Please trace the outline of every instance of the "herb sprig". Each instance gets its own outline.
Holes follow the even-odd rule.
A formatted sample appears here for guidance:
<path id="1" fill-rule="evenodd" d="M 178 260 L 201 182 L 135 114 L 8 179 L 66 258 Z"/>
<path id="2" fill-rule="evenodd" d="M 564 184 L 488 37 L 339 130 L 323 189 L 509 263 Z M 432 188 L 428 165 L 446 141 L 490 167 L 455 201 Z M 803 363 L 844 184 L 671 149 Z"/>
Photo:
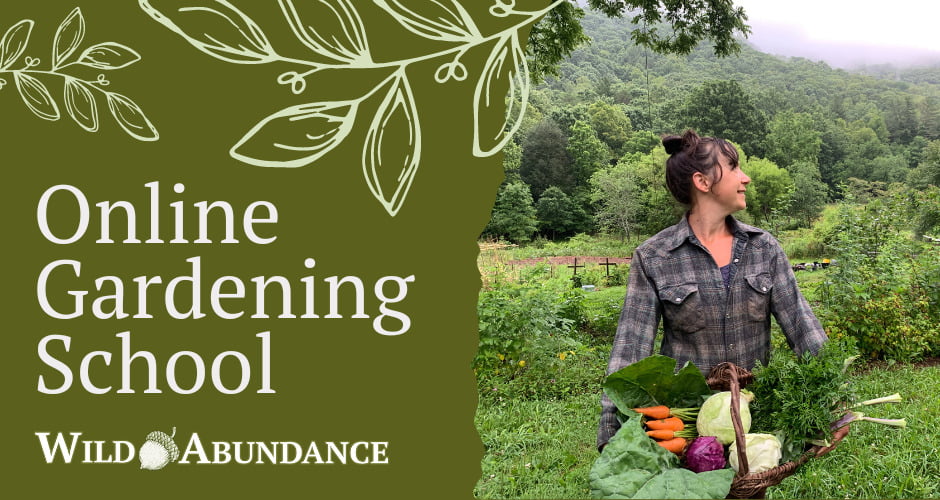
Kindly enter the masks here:
<path id="1" fill-rule="evenodd" d="M 755 380 L 748 388 L 756 395 L 751 405 L 752 429 L 762 432 L 783 434 L 783 443 L 791 443 L 801 448 L 804 441 L 829 440 L 832 436 L 831 424 L 840 418 L 846 408 L 854 403 L 855 397 L 847 367 L 857 357 L 853 338 L 828 340 L 815 356 L 808 352 L 799 357 L 787 349 L 774 349 L 767 365 L 758 364 L 753 371 Z"/>

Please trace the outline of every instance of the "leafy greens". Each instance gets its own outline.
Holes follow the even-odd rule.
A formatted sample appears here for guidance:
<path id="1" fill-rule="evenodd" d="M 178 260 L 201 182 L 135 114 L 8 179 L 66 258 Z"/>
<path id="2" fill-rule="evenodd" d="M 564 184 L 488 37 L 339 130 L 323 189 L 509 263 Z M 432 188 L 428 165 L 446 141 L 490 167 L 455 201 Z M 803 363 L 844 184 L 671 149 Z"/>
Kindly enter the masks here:
<path id="1" fill-rule="evenodd" d="M 632 408 L 663 404 L 670 407 L 697 407 L 712 393 L 700 371 L 692 363 L 687 363 L 676 373 L 676 360 L 665 356 L 654 355 L 626 367 L 608 376 L 604 384 L 604 391 L 621 411 L 622 426 L 607 444 L 591 469 L 590 480 L 593 498 L 725 498 L 730 491 L 734 470 L 726 469 L 697 473 L 681 467 L 676 455 L 664 449 L 647 436 L 642 427 L 641 417 Z"/>
<path id="2" fill-rule="evenodd" d="M 854 358 L 854 345 L 850 339 L 829 339 L 815 356 L 808 352 L 797 358 L 790 350 L 774 349 L 766 366 L 759 363 L 754 370 L 754 381 L 747 387 L 756 395 L 751 407 L 753 417 L 752 428 L 757 432 L 768 432 L 782 435 L 785 449 L 784 460 L 791 459 L 795 453 L 801 452 L 804 442 L 815 440 L 829 440 L 832 436 L 831 423 L 838 420 L 855 398 L 846 369 Z"/>
<path id="3" fill-rule="evenodd" d="M 700 407 L 706 397 L 712 393 L 699 369 L 693 363 L 687 363 L 676 373 L 676 360 L 667 356 L 653 355 L 623 368 L 607 377 L 603 385 L 606 394 L 622 413 L 626 409 L 658 405 L 663 405 L 673 408 L 683 408 Z"/>
<path id="4" fill-rule="evenodd" d="M 648 498 L 671 499 L 702 498 L 724 499 L 729 494 L 734 471 L 728 468 L 699 473 L 680 467 L 678 458 L 672 453 L 659 446 L 643 432 L 640 416 L 627 419 L 617 433 L 610 441 L 594 464 L 590 473 L 590 479 L 593 498 Z"/>

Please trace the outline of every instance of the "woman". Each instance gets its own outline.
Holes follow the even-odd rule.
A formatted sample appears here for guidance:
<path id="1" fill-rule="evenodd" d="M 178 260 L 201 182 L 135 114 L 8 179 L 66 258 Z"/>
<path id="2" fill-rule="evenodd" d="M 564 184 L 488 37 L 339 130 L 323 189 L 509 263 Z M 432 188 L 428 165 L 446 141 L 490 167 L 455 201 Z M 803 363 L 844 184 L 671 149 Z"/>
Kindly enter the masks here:
<path id="1" fill-rule="evenodd" d="M 607 374 L 651 355 L 660 318 L 663 326 L 662 354 L 676 359 L 680 367 L 690 360 L 705 374 L 716 364 L 726 360 L 751 370 L 758 360 L 766 364 L 770 350 L 770 315 L 775 317 L 791 347 L 798 355 L 806 351 L 816 352 L 826 340 L 826 335 L 798 288 L 787 258 L 776 239 L 763 230 L 739 222 L 730 215 L 746 208 L 746 192 L 751 179 L 739 168 L 737 150 L 728 142 L 720 138 L 700 137 L 690 129 L 682 137 L 668 136 L 661 141 L 670 156 L 666 163 L 666 184 L 676 200 L 691 207 L 679 223 L 658 233 L 636 249 L 632 259 L 626 296 L 613 345 Z M 613 403 L 605 395 L 602 399 L 602 410 L 597 443 L 600 450 L 620 427 Z"/>

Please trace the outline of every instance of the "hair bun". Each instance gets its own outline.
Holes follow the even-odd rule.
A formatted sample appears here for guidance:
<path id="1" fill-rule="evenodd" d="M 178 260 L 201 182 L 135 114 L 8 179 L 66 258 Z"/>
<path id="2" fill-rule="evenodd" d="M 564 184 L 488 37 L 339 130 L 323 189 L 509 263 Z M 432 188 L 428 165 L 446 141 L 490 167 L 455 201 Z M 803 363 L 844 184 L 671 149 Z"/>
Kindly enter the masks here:
<path id="1" fill-rule="evenodd" d="M 684 149 L 683 138 L 679 136 L 671 135 L 663 138 L 662 143 L 667 153 L 671 155 L 681 152 Z"/>
<path id="2" fill-rule="evenodd" d="M 671 155 L 684 151 L 694 151 L 697 147 L 701 139 L 694 130 L 688 128 L 681 137 L 673 135 L 667 136 L 662 139 L 663 145 L 667 153 Z"/>

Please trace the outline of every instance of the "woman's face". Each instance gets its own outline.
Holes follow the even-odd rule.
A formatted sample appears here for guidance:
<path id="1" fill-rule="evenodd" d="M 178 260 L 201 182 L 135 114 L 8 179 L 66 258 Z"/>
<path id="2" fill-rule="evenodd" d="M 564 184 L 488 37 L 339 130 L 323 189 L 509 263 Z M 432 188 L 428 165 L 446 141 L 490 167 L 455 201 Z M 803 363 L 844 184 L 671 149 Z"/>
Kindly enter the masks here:
<path id="1" fill-rule="evenodd" d="M 715 175 L 719 180 L 710 187 L 710 193 L 719 206 L 726 208 L 729 214 L 746 209 L 746 197 L 745 192 L 747 186 L 751 180 L 737 165 L 732 165 L 728 158 L 723 155 L 719 155 L 719 167 L 721 171 L 720 175 Z"/>

